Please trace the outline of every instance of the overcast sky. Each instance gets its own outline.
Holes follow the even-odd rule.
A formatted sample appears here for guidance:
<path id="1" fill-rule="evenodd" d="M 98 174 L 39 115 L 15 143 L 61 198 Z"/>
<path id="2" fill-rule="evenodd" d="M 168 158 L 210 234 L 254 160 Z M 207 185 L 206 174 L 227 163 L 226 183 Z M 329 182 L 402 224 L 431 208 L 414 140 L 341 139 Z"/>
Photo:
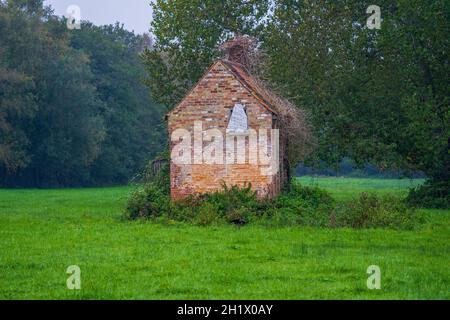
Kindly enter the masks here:
<path id="1" fill-rule="evenodd" d="M 97 25 L 113 24 L 118 21 L 124 24 L 125 28 L 131 31 L 133 30 L 137 33 L 141 33 L 148 32 L 152 16 L 152 11 L 149 4 L 150 4 L 151 0 L 44 0 L 45 5 L 51 5 L 57 15 L 62 16 L 66 14 L 67 8 L 71 5 L 76 5 L 80 7 L 81 11 L 81 19 L 90 21 Z"/>

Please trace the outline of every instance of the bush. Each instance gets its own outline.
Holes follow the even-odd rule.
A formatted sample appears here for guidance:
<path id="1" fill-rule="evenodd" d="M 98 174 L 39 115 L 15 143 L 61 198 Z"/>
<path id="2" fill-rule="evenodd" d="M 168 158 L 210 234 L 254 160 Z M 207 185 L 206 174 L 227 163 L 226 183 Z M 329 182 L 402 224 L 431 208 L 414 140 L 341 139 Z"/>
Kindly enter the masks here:
<path id="1" fill-rule="evenodd" d="M 169 195 L 165 194 L 158 185 L 151 183 L 133 192 L 130 197 L 125 211 L 125 217 L 129 219 L 146 218 L 156 218 L 164 215 L 171 216 L 172 204 Z"/>
<path id="2" fill-rule="evenodd" d="M 151 182 L 134 192 L 130 197 L 125 212 L 125 217 L 129 219 L 147 218 L 151 219 L 165 216 L 167 219 L 188 222 L 200 225 L 208 225 L 213 223 L 226 222 L 237 224 L 245 224 L 249 222 L 251 216 L 260 209 L 261 205 L 256 198 L 256 193 L 252 191 L 250 184 L 241 188 L 234 186 L 229 188 L 224 185 L 223 190 L 215 192 L 211 194 L 199 195 L 194 195 L 179 201 L 171 201 L 170 197 L 160 185 L 155 182 Z"/>
<path id="3" fill-rule="evenodd" d="M 383 228 L 406 229 L 413 229 L 423 222 L 423 217 L 413 208 L 408 206 L 399 198 L 387 195 L 381 197 L 373 194 L 361 193 L 358 199 L 353 199 L 337 207 L 335 212 L 336 226 L 340 227 L 363 228 Z"/>
<path id="4" fill-rule="evenodd" d="M 414 208 L 409 207 L 400 199 L 390 196 L 381 197 L 376 195 L 363 193 L 357 198 L 340 204 L 336 203 L 329 193 L 316 187 L 304 187 L 295 183 L 290 190 L 271 200 L 259 201 L 249 185 L 240 188 L 236 186 L 231 187 L 223 186 L 223 190 L 208 194 L 191 196 L 181 201 L 171 201 L 170 197 L 155 181 L 132 193 L 125 214 L 128 219 L 146 218 L 158 221 L 165 220 L 175 220 L 204 226 L 214 224 L 220 224 L 231 223 L 237 225 L 243 225 L 249 223 L 257 223 L 270 226 L 288 226 L 297 225 L 321 227 L 381 228 L 414 229 L 422 220 Z"/>
<path id="5" fill-rule="evenodd" d="M 410 189 L 407 199 L 408 204 L 415 206 L 423 207 L 427 208 L 446 209 L 450 208 L 450 181 L 439 181 L 427 180 L 423 185 L 413 189 Z"/>
<path id="6" fill-rule="evenodd" d="M 228 187 L 223 183 L 223 190 L 204 196 L 205 202 L 215 204 L 218 208 L 219 214 L 231 223 L 243 224 L 247 223 L 252 212 L 257 213 L 260 209 L 260 203 L 257 199 L 256 194 L 251 188 L 251 184 L 245 185 L 242 189 L 237 186 Z"/>
<path id="7" fill-rule="evenodd" d="M 297 183 L 294 183 L 289 191 L 289 192 L 279 195 L 273 202 L 270 210 L 266 211 L 265 218 L 274 219 L 271 223 L 276 225 L 275 221 L 278 221 L 280 225 L 286 225 L 288 220 L 292 223 L 302 225 L 324 227 L 328 226 L 330 217 L 335 205 L 335 201 L 327 191 L 314 187 L 304 187 Z M 287 216 L 282 218 L 280 215 Z"/>
<path id="8" fill-rule="evenodd" d="M 317 208 L 321 206 L 329 206 L 329 207 L 333 206 L 335 202 L 333 198 L 330 193 L 325 190 L 321 189 L 317 187 L 309 187 L 303 186 L 299 183 L 293 182 L 289 191 L 287 194 L 288 197 L 296 199 L 303 202 L 310 207 Z"/>
<path id="9" fill-rule="evenodd" d="M 169 156 L 168 152 L 161 153 L 151 161 L 147 165 L 143 172 L 137 176 L 135 180 L 141 183 L 146 184 L 153 184 L 159 187 L 165 194 L 170 195 L 170 175 Z M 161 162 L 160 168 L 155 172 L 154 164 L 157 162 Z"/>
<path id="10" fill-rule="evenodd" d="M 203 226 L 220 223 L 222 219 L 221 218 L 217 204 L 209 203 L 205 202 L 205 203 L 198 207 L 197 214 L 191 217 L 194 223 L 198 225 L 203 225 Z"/>
<path id="11" fill-rule="evenodd" d="M 236 186 L 228 187 L 223 184 L 223 190 L 209 194 L 199 195 L 189 197 L 185 200 L 178 202 L 178 206 L 187 207 L 192 210 L 184 212 L 189 214 L 182 219 L 186 221 L 194 219 L 195 222 L 199 223 L 197 215 L 201 214 L 203 218 L 200 222 L 201 225 L 208 220 L 212 222 L 227 222 L 240 225 L 248 223 L 252 215 L 257 214 L 261 206 L 257 199 L 255 192 L 251 190 L 251 185 L 247 185 L 241 188 Z"/>

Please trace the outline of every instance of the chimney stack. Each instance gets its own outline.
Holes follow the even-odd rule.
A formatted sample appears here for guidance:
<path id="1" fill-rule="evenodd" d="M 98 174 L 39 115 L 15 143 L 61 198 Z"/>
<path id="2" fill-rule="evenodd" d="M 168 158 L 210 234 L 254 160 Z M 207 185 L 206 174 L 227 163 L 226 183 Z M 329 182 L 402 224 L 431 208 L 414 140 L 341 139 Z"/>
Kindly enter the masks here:
<path id="1" fill-rule="evenodd" d="M 250 57 L 254 48 L 255 40 L 247 36 L 240 36 L 226 42 L 222 45 L 222 49 L 225 53 L 225 59 L 231 62 L 240 64 L 245 67 L 249 67 L 250 61 Z"/>

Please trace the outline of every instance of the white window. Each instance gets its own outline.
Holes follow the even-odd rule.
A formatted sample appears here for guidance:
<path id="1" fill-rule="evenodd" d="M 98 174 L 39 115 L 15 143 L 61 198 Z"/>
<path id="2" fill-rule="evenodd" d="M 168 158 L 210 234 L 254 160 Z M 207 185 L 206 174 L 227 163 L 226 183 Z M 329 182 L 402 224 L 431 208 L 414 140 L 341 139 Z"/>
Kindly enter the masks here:
<path id="1" fill-rule="evenodd" d="M 231 113 L 230 118 L 227 129 L 228 132 L 243 132 L 247 130 L 248 130 L 248 119 L 247 114 L 245 108 L 242 104 L 237 103 L 233 108 Z"/>

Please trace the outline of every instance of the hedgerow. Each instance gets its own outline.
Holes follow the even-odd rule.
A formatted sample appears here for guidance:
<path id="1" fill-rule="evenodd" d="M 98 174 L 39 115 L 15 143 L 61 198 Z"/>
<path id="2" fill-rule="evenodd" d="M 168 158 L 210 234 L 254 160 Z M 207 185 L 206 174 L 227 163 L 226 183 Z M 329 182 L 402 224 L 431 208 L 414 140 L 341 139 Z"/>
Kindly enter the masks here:
<path id="1" fill-rule="evenodd" d="M 125 211 L 125 217 L 132 220 L 139 219 L 151 220 L 157 222 L 166 221 L 179 221 L 202 226 L 231 223 L 236 225 L 257 224 L 269 226 L 293 226 L 297 225 L 319 227 L 379 228 L 410 229 L 417 227 L 424 221 L 417 210 L 409 206 L 401 199 L 391 196 L 381 196 L 363 193 L 357 197 L 348 201 L 338 202 L 326 191 L 316 187 L 306 187 L 294 181 L 289 190 L 282 193 L 274 199 L 258 200 L 250 184 L 240 187 L 223 185 L 223 189 L 209 194 L 193 195 L 179 201 L 172 201 L 166 188 L 160 184 L 162 180 L 157 179 L 147 183 L 131 195 Z"/>

